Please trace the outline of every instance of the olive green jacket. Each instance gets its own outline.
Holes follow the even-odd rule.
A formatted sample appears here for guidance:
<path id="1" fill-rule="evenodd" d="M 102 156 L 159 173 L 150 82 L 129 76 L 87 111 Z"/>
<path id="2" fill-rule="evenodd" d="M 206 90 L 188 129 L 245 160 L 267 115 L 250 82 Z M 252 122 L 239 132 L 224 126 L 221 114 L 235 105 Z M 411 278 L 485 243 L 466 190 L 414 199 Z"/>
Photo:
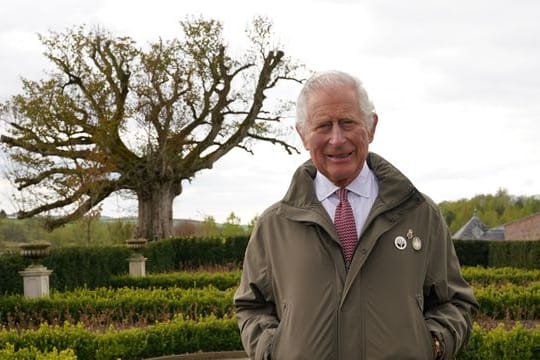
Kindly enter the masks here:
<path id="1" fill-rule="evenodd" d="M 443 341 L 445 359 L 449 359 L 465 344 L 471 333 L 472 314 L 478 306 L 469 285 L 464 281 L 449 232 L 436 204 L 419 192 L 404 175 L 378 155 L 370 153 L 366 161 L 378 180 L 379 193 L 366 222 L 349 271 L 345 267 L 341 249 L 333 223 L 314 193 L 313 179 L 317 171 L 310 160 L 298 168 L 284 198 L 264 212 L 254 230 L 246 249 L 241 282 L 234 299 L 243 345 L 251 359 L 326 359 L 330 360 L 373 359 L 433 359 L 431 331 Z M 405 239 L 405 248 L 399 250 L 396 244 Z"/>

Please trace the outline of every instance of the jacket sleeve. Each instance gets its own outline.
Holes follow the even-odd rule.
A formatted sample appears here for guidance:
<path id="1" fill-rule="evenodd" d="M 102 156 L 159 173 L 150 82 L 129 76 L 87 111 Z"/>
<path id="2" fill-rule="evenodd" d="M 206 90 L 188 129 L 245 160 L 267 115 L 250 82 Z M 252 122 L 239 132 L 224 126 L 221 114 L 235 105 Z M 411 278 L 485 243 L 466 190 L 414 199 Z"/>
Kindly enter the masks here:
<path id="1" fill-rule="evenodd" d="M 234 297 L 234 303 L 243 345 L 250 359 L 255 360 L 270 360 L 270 352 L 275 331 L 279 323 L 272 288 L 270 270 L 266 258 L 263 239 L 259 226 L 256 226 L 248 243 L 244 259 L 241 281 Z"/>
<path id="2" fill-rule="evenodd" d="M 431 258 L 428 268 L 428 272 L 424 286 L 424 295 L 425 307 L 424 314 L 428 329 L 443 343 L 443 359 L 451 359 L 467 342 L 470 337 L 472 329 L 472 319 L 478 308 L 478 304 L 473 294 L 473 290 L 462 277 L 460 266 L 449 231 L 443 219 L 439 214 L 439 226 L 433 238 L 434 242 L 431 247 Z"/>

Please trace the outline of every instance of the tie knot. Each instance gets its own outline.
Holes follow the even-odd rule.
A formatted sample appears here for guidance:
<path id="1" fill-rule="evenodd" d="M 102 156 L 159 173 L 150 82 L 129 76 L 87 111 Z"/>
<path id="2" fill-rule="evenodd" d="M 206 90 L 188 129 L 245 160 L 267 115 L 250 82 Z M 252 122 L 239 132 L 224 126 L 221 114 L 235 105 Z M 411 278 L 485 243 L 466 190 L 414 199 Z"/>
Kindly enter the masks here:
<path id="1" fill-rule="evenodd" d="M 341 188 L 338 190 L 338 194 L 339 200 L 341 202 L 347 201 L 347 196 L 348 190 L 345 188 Z"/>

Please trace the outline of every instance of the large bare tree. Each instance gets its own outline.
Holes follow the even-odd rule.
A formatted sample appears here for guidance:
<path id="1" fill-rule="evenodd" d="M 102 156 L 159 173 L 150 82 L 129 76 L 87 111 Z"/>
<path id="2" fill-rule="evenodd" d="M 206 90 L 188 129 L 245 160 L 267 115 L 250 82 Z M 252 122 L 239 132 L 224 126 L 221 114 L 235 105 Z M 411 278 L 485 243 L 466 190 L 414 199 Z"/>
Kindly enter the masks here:
<path id="1" fill-rule="evenodd" d="M 211 168 L 214 163 L 234 148 L 241 148 L 252 153 L 253 140 L 265 141 L 280 145 L 289 153 L 298 151 L 280 136 L 280 121 L 287 108 L 276 101 L 268 107 L 267 93 L 286 80 L 298 81 L 298 66 L 273 45 L 270 21 L 257 17 L 247 31 L 250 46 L 240 56 L 232 57 L 222 36 L 222 25 L 219 21 L 197 18 L 180 22 L 181 33 L 178 39 L 156 41 L 141 49 L 130 37 L 117 37 L 102 29 L 73 28 L 61 33 L 52 32 L 39 37 L 46 49 L 45 56 L 54 64 L 54 70 L 38 81 L 22 79 L 22 92 L 1 104 L 0 115 L 9 125 L 0 139 L 12 161 L 10 177 L 30 202 L 20 202 L 19 218 L 46 215 L 46 227 L 52 229 L 81 217 L 113 193 L 126 190 L 136 195 L 138 202 L 138 223 L 136 236 L 151 239 L 172 236 L 172 202 L 182 191 L 182 181 L 192 179 L 198 171 Z"/>

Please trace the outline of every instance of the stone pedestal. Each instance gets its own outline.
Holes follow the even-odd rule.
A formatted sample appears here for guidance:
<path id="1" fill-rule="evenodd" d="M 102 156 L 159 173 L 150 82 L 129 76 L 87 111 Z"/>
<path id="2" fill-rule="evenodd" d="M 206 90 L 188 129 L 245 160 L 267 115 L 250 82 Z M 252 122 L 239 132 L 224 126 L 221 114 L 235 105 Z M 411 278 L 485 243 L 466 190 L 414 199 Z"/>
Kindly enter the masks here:
<path id="1" fill-rule="evenodd" d="M 143 255 L 136 253 L 135 253 L 128 258 L 129 264 L 129 274 L 134 277 L 144 277 L 146 274 L 145 270 L 145 266 L 147 258 L 146 259 Z"/>
<path id="2" fill-rule="evenodd" d="M 18 272 L 23 277 L 24 287 L 24 296 L 28 298 L 37 298 L 49 295 L 49 275 L 53 272 L 42 265 L 29 265 L 25 270 Z"/>

